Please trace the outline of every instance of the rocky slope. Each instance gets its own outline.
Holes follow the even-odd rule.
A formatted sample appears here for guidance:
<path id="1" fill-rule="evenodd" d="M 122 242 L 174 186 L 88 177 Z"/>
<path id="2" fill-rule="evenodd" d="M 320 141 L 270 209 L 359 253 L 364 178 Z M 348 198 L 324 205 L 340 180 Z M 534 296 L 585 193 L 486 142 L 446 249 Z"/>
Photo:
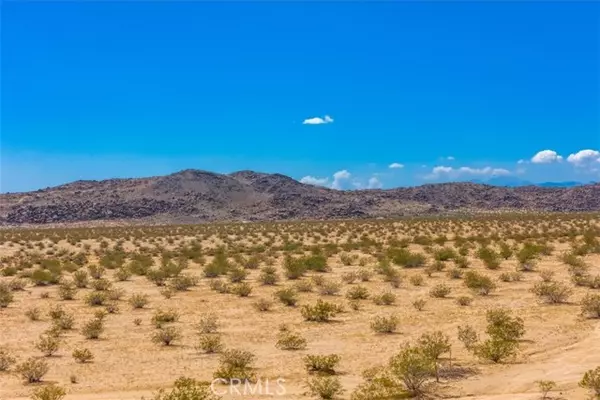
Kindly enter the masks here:
<path id="1" fill-rule="evenodd" d="M 303 184 L 284 175 L 241 171 L 227 175 L 197 170 L 186 170 L 166 176 L 134 179 L 115 179 L 100 181 L 78 181 L 60 186 L 32 192 L 0 195 L 0 225 L 59 223 L 84 221 L 133 220 L 153 222 L 192 222 L 238 220 L 336 219 L 341 218 L 392 217 L 467 211 L 521 210 L 542 211 L 600 211 L 600 184 L 587 185 L 570 188 L 547 188 L 531 186 L 511 188 L 469 183 L 430 184 L 416 187 L 381 190 L 340 191 Z"/>

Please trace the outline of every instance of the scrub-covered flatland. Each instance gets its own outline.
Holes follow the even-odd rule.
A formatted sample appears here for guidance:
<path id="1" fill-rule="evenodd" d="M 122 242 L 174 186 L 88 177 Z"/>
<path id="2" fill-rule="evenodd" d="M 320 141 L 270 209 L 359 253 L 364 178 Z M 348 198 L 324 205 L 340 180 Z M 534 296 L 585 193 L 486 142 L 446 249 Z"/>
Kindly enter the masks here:
<path id="1" fill-rule="evenodd" d="M 511 399 L 584 399 L 600 391 L 600 220 L 599 215 L 553 214 L 542 216 L 500 216 L 465 219 L 425 219 L 114 227 L 7 229 L 0 231 L 0 399 L 76 400 L 153 399 L 159 400 L 260 398 L 377 400 L 407 398 Z"/>

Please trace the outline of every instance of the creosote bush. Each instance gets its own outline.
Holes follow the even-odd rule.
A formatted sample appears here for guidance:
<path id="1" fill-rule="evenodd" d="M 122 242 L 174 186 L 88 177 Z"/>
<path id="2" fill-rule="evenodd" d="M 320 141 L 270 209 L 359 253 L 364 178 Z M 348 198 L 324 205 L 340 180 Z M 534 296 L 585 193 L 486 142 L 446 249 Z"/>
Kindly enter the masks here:
<path id="1" fill-rule="evenodd" d="M 583 377 L 579 383 L 579 386 L 588 389 L 596 398 L 600 398 L 600 366 L 592 370 L 588 370 Z"/>
<path id="2" fill-rule="evenodd" d="M 72 356 L 77 362 L 82 363 L 86 363 L 92 361 L 94 357 L 92 353 L 89 349 L 85 348 L 77 348 L 79 349 L 75 349 L 72 353 Z"/>
<path id="3" fill-rule="evenodd" d="M 399 322 L 399 318 L 394 315 L 389 316 L 377 316 L 372 320 L 370 325 L 372 330 L 378 333 L 387 333 L 385 334 L 395 333 Z"/>
<path id="4" fill-rule="evenodd" d="M 332 375 L 336 373 L 335 369 L 339 363 L 341 359 L 340 355 L 334 354 L 327 355 L 307 355 L 302 359 L 308 372 L 328 375 Z"/>
<path id="5" fill-rule="evenodd" d="M 335 304 L 324 301 L 320 299 L 313 305 L 306 305 L 302 306 L 301 311 L 302 315 L 306 321 L 321 322 L 328 322 L 338 313 L 339 309 Z"/>
<path id="6" fill-rule="evenodd" d="M 313 377 L 308 380 L 306 385 L 310 394 L 313 396 L 323 400 L 332 400 L 338 398 L 344 391 L 343 387 L 338 377 L 334 376 L 319 376 L 317 377 Z"/>
<path id="7" fill-rule="evenodd" d="M 233 380 L 239 380 L 239 382 L 252 381 L 255 379 L 254 369 L 252 365 L 256 357 L 253 353 L 244 350 L 236 349 L 228 349 L 221 353 L 219 361 L 220 363 L 218 369 L 214 372 L 213 377 L 216 379 L 221 379 L 226 382 L 230 382 Z"/>
<path id="8" fill-rule="evenodd" d="M 43 386 L 36 388 L 33 392 L 31 396 L 31 400 L 59 400 L 63 399 L 66 395 L 66 390 L 63 388 L 54 384 L 50 384 L 52 385 Z"/>
<path id="9" fill-rule="evenodd" d="M 0 372 L 8 371 L 11 366 L 16 362 L 16 359 L 6 347 L 0 347 Z"/>
<path id="10" fill-rule="evenodd" d="M 42 381 L 42 378 L 46 375 L 49 370 L 49 365 L 45 360 L 32 357 L 23 362 L 19 364 L 15 367 L 15 372 L 19 374 L 26 382 L 30 383 L 34 383 Z"/>
<path id="11" fill-rule="evenodd" d="M 161 344 L 165 346 L 172 345 L 174 341 L 181 339 L 181 334 L 179 329 L 173 326 L 168 326 L 166 327 L 162 327 L 158 329 L 152 334 L 151 338 L 154 343 Z"/>
<path id="12" fill-rule="evenodd" d="M 211 388 L 210 382 L 206 382 L 198 381 L 192 378 L 180 377 L 174 383 L 173 387 L 168 391 L 164 389 L 159 390 L 153 397 L 152 400 L 218 400 L 221 398 L 214 394 Z"/>

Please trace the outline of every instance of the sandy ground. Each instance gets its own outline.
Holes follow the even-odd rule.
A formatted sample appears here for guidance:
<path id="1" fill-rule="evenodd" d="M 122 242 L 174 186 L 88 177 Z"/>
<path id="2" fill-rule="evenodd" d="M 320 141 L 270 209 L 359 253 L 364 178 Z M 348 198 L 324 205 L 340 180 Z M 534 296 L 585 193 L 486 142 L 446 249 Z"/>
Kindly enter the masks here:
<path id="1" fill-rule="evenodd" d="M 272 298 L 273 292 L 290 283 L 283 278 L 277 287 L 261 286 L 257 279 L 260 271 L 252 270 L 248 279 L 254 290 L 250 297 L 241 298 L 231 294 L 219 294 L 211 290 L 199 264 L 191 262 L 187 271 L 200 279 L 199 285 L 166 300 L 160 293 L 161 289 L 143 277 L 136 276 L 125 282 L 115 282 L 114 286 L 126 291 L 125 300 L 133 293 L 144 293 L 150 297 L 150 304 L 142 310 L 132 310 L 126 301 L 119 301 L 120 312 L 106 316 L 106 328 L 100 340 L 86 340 L 78 330 L 97 310 L 84 304 L 83 299 L 91 289 L 81 289 L 73 301 L 60 301 L 55 286 L 38 287 L 28 286 L 24 292 L 15 292 L 15 302 L 0 311 L 0 342 L 21 360 L 41 354 L 33 345 L 49 326 L 50 320 L 46 313 L 51 305 L 60 304 L 75 315 L 76 330 L 67 332 L 56 355 L 46 358 L 51 367 L 44 379 L 44 384 L 55 382 L 66 388 L 68 400 L 130 400 L 151 397 L 156 390 L 170 386 L 175 379 L 184 376 L 210 381 L 220 356 L 201 354 L 194 348 L 197 340 L 196 325 L 201 316 L 208 312 L 217 313 L 221 326 L 220 330 L 226 347 L 248 350 L 256 355 L 257 376 L 264 380 L 285 379 L 285 394 L 280 396 L 225 394 L 224 399 L 255 398 L 309 399 L 305 386 L 307 374 L 302 363 L 303 355 L 338 353 L 342 358 L 338 374 L 345 389 L 342 398 L 349 398 L 353 389 L 362 382 L 361 374 L 365 369 L 383 364 L 404 344 L 413 341 L 427 331 L 442 330 L 452 339 L 452 362 L 477 369 L 477 374 L 464 379 L 442 382 L 436 391 L 439 396 L 460 399 L 501 400 L 539 399 L 536 380 L 554 380 L 558 385 L 551 398 L 586 399 L 587 393 L 577 385 L 585 371 L 600 365 L 600 321 L 581 318 L 578 302 L 588 289 L 573 287 L 574 291 L 569 304 L 545 305 L 529 291 L 533 284 L 540 279 L 537 273 L 526 273 L 522 282 L 498 282 L 498 288 L 490 297 L 475 296 L 472 306 L 460 307 L 455 303 L 456 296 L 472 294 L 460 280 L 451 279 L 442 271 L 425 278 L 424 287 L 409 284 L 409 276 L 422 273 L 422 269 L 402 270 L 404 278 L 399 288 L 393 288 L 376 275 L 371 282 L 361 283 L 374 295 L 390 289 L 398 297 L 394 306 L 379 306 L 368 300 L 361 301 L 363 308 L 357 312 L 348 308 L 330 324 L 305 323 L 298 307 L 290 308 L 275 302 L 272 311 L 260 313 L 251 304 L 259 298 Z M 469 323 L 480 332 L 485 331 L 485 311 L 496 306 L 508 307 L 516 314 L 524 318 L 527 332 L 517 359 L 507 364 L 494 365 L 481 362 L 466 351 L 456 335 L 458 325 Z M 149 321 L 156 310 L 175 308 L 182 316 L 175 325 L 182 330 L 182 339 L 173 346 L 162 347 L 149 340 L 155 329 Z M 26 385 L 16 374 L 0 373 L 0 400 L 27 399 L 35 385 Z M 284 322 L 308 339 L 307 350 L 285 351 L 276 348 L 277 327 Z M 550 269 L 555 271 L 555 279 L 570 283 L 566 266 L 557 257 L 570 245 L 555 242 L 555 251 L 538 262 L 537 270 Z M 374 315 L 393 315 L 400 316 L 399 333 L 391 335 L 376 334 L 369 327 Z M 340 296 L 321 296 L 316 293 L 300 293 L 300 304 L 313 303 L 319 298 L 348 305 L 344 294 L 352 285 L 344 284 Z M 496 278 L 502 273 L 516 269 L 515 258 L 503 261 L 499 271 L 486 270 L 480 261 L 471 256 L 471 267 Z M 327 260 L 333 271 L 324 275 L 329 279 L 339 279 L 344 273 L 357 270 L 359 265 L 344 266 L 337 255 Z M 77 347 L 88 347 L 96 357 L 92 363 L 77 364 L 70 354 Z M 433 285 L 443 282 L 453 289 L 448 299 L 433 299 L 427 294 Z M 600 274 L 600 255 L 588 255 L 584 257 L 594 274 Z M 33 307 L 39 307 L 43 311 L 42 321 L 30 321 L 23 313 Z M 6 242 L 0 246 L 0 255 L 13 255 L 24 244 L 8 246 Z M 427 301 L 425 309 L 418 312 L 412 305 L 412 301 L 423 298 Z M 204 239 L 208 247 L 223 242 L 217 236 Z M 72 250 L 80 248 L 62 241 L 55 246 Z M 330 233 L 328 240 L 335 242 L 346 239 Z M 385 232 L 386 237 L 394 237 L 399 226 Z M 182 236 L 166 246 L 173 248 L 179 241 L 189 239 Z M 128 241 L 125 250 L 134 251 L 138 246 Z M 85 240 L 93 249 L 98 247 L 98 240 Z M 42 292 L 50 292 L 50 299 L 41 298 Z M 279 255 L 275 264 L 280 267 L 283 259 Z M 138 327 L 132 322 L 140 317 L 142 322 Z M 423 251 L 422 246 L 411 245 L 412 249 Z M 70 383 L 71 376 L 76 376 L 77 384 Z M 13 278 L 1 277 L 5 282 Z"/>

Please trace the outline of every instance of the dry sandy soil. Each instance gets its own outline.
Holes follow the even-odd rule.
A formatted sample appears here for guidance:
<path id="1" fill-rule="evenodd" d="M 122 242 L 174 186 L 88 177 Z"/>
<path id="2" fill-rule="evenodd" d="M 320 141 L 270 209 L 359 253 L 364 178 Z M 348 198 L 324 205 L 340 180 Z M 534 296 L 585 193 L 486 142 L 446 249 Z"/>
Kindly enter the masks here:
<path id="1" fill-rule="evenodd" d="M 362 371 L 383 364 L 405 344 L 414 341 L 423 333 L 440 330 L 450 337 L 452 365 L 473 369 L 472 373 L 459 379 L 443 379 L 431 388 L 431 396 L 462 399 L 520 400 L 541 398 L 536 380 L 554 380 L 557 385 L 551 398 L 584 399 L 589 394 L 577 384 L 585 372 L 600 365 L 600 320 L 582 317 L 579 302 L 586 293 L 600 291 L 573 285 L 562 254 L 581 245 L 583 231 L 599 226 L 594 216 L 552 216 L 540 218 L 462 220 L 382 221 L 219 225 L 149 228 L 0 230 L 0 268 L 16 267 L 21 270 L 14 276 L 0 276 L 1 282 L 11 282 L 16 276 L 34 270 L 39 259 L 68 259 L 81 252 L 88 256 L 81 269 L 100 262 L 104 254 L 118 244 L 128 257 L 135 252 L 156 250 L 153 261 L 159 267 L 164 250 L 180 254 L 183 245 L 196 242 L 202 246 L 201 257 L 191 259 L 183 273 L 197 277 L 198 284 L 167 299 L 160 288 L 144 276 L 135 275 L 123 282 L 114 278 L 115 270 L 106 269 L 105 277 L 126 293 L 118 303 L 119 312 L 105 316 L 105 329 L 99 340 L 88 340 L 79 331 L 99 308 L 89 306 L 83 301 L 92 288 L 79 289 L 74 300 L 61 300 L 57 285 L 34 286 L 30 281 L 24 290 L 14 292 L 14 302 L 0 310 L 0 346 L 8 349 L 19 361 L 43 355 L 34 345 L 51 324 L 47 311 L 58 303 L 75 317 L 75 329 L 64 332 L 58 352 L 45 359 L 51 367 L 41 384 L 26 384 L 16 373 L 0 372 L 0 399 L 26 399 L 37 386 L 54 382 L 67 389 L 67 400 L 102 400 L 151 398 L 156 390 L 169 387 L 180 375 L 210 381 L 219 364 L 219 354 L 204 354 L 196 349 L 198 320 L 211 311 L 219 317 L 221 335 L 226 348 L 239 348 L 256 354 L 256 375 L 264 380 L 285 379 L 285 395 L 256 395 L 245 398 L 311 399 L 305 386 L 308 375 L 301 359 L 307 354 L 340 354 L 338 374 L 345 391 L 340 398 L 349 399 L 354 389 L 363 382 Z M 494 278 L 498 289 L 483 297 L 466 288 L 462 279 L 449 278 L 448 271 L 456 267 L 451 260 L 443 262 L 444 270 L 426 274 L 426 267 L 410 268 L 395 267 L 403 278 L 397 289 L 376 272 L 377 256 L 407 238 L 410 251 L 426 254 L 428 266 L 434 264 L 433 252 L 441 246 L 416 244 L 418 235 L 433 239 L 444 234 L 447 239 L 443 246 L 459 249 L 458 236 L 473 244 L 467 256 L 470 265 L 464 271 L 475 270 Z M 342 283 L 338 295 L 324 296 L 317 292 L 299 293 L 299 306 L 288 308 L 273 298 L 273 292 L 296 283 L 285 278 L 283 266 L 285 254 L 309 254 L 310 245 L 332 250 L 330 243 L 339 246 L 326 257 L 330 273 L 308 272 L 302 280 L 318 275 L 341 282 L 342 275 L 359 270 L 373 270 L 373 278 L 369 282 Z M 469 352 L 457 338 L 457 327 L 468 323 L 484 336 L 487 309 L 503 306 L 524 319 L 526 331 L 516 358 L 499 364 L 482 361 Z M 212 291 L 202 269 L 212 261 L 215 247 L 225 245 L 232 264 L 237 262 L 232 254 L 240 248 L 247 260 L 252 254 L 261 254 L 259 269 L 250 269 L 246 280 L 254 289 L 248 298 Z M 527 240 L 544 241 L 552 246 L 550 253 L 538 256 L 534 272 L 524 272 L 520 282 L 503 282 L 499 275 L 519 269 L 515 254 L 502 262 L 497 270 L 489 270 L 477 256 L 478 240 L 491 235 L 490 247 L 496 249 L 501 241 L 517 248 Z M 554 271 L 554 280 L 570 285 L 573 292 L 566 303 L 553 305 L 544 302 L 530 291 L 544 270 Z M 150 340 L 156 329 L 150 321 L 157 310 L 176 309 L 181 317 L 175 325 L 183 336 L 171 346 L 162 346 Z M 346 306 L 330 323 L 306 322 L 299 311 L 302 305 L 315 303 L 318 298 Z M 344 293 L 358 284 L 366 287 L 372 296 L 389 290 L 397 296 L 395 305 L 381 306 L 368 299 L 360 300 L 360 310 L 352 310 Z M 308 341 L 306 350 L 288 351 L 276 348 L 279 325 L 285 323 Z M 394 334 L 378 334 L 369 327 L 375 315 L 399 316 L 398 332 Z M 276 286 L 263 286 L 259 280 L 261 269 L 269 264 L 278 268 L 280 279 Z M 600 275 L 600 253 L 582 254 L 591 275 Z M 74 361 L 71 351 L 83 347 L 90 349 L 95 359 L 83 365 Z M 133 309 L 126 300 L 134 293 L 146 294 L 150 301 L 144 309 Z M 431 288 L 442 282 L 452 288 L 448 298 L 434 298 L 429 295 Z M 273 299 L 272 311 L 258 312 L 253 305 L 260 298 Z M 35 306 L 42 312 L 40 321 L 31 321 L 24 313 Z M 470 306 L 459 306 L 455 300 L 463 294 L 474 298 Z M 423 275 L 423 286 L 412 285 L 410 277 Z M 421 312 L 412 305 L 417 298 L 427 301 Z M 235 393 L 222 396 L 226 399 L 242 398 Z M 63 279 L 69 280 L 71 273 L 63 271 Z M 340 248 L 351 241 L 360 245 Z M 341 260 L 341 256 L 350 256 L 351 262 Z M 296 250 L 289 243 L 302 244 Z M 22 260 L 33 260 L 31 267 Z M 449 363 L 447 353 L 442 363 Z M 78 383 L 70 383 L 73 375 Z"/>

